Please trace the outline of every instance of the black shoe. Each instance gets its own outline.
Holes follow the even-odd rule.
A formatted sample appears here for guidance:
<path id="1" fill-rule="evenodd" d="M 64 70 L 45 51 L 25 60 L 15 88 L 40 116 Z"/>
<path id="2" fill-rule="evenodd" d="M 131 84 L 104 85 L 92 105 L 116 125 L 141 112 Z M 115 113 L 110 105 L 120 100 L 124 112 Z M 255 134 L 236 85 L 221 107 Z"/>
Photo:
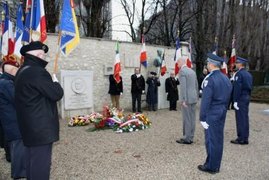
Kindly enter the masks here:
<path id="1" fill-rule="evenodd" d="M 142 113 L 141 109 L 140 111 L 137 112 Z"/>
<path id="2" fill-rule="evenodd" d="M 192 144 L 194 142 L 190 141 L 187 141 L 183 139 L 179 139 L 181 140 L 176 140 L 177 143 L 182 144 Z"/>
<path id="3" fill-rule="evenodd" d="M 175 111 L 177 111 L 177 109 L 172 109 Z"/>
<path id="4" fill-rule="evenodd" d="M 246 141 L 236 139 L 234 140 L 229 141 L 233 144 L 237 144 L 244 145 L 250 144 L 248 143 L 250 142 Z"/>
<path id="5" fill-rule="evenodd" d="M 198 169 L 201 171 L 206 172 L 212 174 L 220 173 L 219 172 L 219 170 L 214 170 L 216 171 L 208 169 L 203 165 L 198 165 Z"/>

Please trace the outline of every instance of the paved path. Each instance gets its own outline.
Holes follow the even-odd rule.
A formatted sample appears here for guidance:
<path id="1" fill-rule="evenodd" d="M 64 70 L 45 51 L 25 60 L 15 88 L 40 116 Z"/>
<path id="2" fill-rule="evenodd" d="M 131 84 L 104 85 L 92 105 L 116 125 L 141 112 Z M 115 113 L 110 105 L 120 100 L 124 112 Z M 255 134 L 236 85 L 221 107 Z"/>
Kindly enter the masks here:
<path id="1" fill-rule="evenodd" d="M 234 111 L 229 111 L 227 115 L 225 130 L 225 139 L 224 152 L 221 170 L 218 174 L 212 175 L 198 171 L 196 166 L 203 163 L 206 156 L 204 144 L 204 137 L 203 130 L 198 120 L 198 110 L 197 113 L 197 123 L 194 144 L 190 145 L 182 145 L 174 142 L 182 136 L 182 121 L 180 111 L 174 112 L 166 110 L 160 110 L 156 112 L 145 112 L 152 121 L 152 128 L 138 132 L 118 134 L 110 130 L 91 132 L 85 131 L 90 127 L 67 127 L 65 120 L 61 120 L 61 140 L 54 145 L 51 175 L 51 180 L 79 180 L 98 179 L 111 180 L 150 179 L 154 180 L 159 179 L 177 180 L 192 179 L 206 179 L 262 180 L 269 179 L 269 115 L 261 111 L 269 108 L 269 104 L 261 104 L 251 103 L 250 108 L 250 145 L 244 146 L 230 144 L 230 140 L 236 138 Z M 6 180 L 10 179 L 10 164 L 5 161 L 2 148 L 0 151 L 0 180 Z"/>

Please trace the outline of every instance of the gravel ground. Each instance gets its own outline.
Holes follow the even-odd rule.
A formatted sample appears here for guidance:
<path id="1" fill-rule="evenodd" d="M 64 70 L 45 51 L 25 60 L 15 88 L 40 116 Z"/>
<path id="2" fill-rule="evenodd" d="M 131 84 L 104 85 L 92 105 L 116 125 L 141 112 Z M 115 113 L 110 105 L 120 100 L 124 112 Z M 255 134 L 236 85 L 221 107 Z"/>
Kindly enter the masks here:
<path id="1" fill-rule="evenodd" d="M 206 157 L 203 129 L 198 121 L 198 110 L 197 113 L 197 123 L 194 144 L 190 145 L 182 145 L 174 142 L 182 136 L 182 119 L 179 111 L 160 110 L 156 112 L 145 112 L 152 122 L 151 128 L 137 132 L 117 134 L 111 130 L 107 130 L 91 132 L 86 131 L 93 125 L 82 127 L 67 127 L 65 119 L 61 121 L 60 141 L 54 144 L 52 161 L 51 176 L 51 180 L 78 180 L 99 179 L 110 180 L 133 179 L 175 179 L 179 180 L 190 179 L 225 179 L 264 180 L 269 179 L 269 114 L 263 113 L 262 111 L 269 108 L 269 104 L 262 104 L 250 103 L 250 144 L 245 146 L 231 144 L 230 140 L 236 138 L 236 131 L 234 115 L 234 111 L 228 111 L 225 128 L 225 136 L 224 153 L 220 173 L 213 175 L 201 172 L 197 169 L 197 165 L 202 164 Z M 10 164 L 5 161 L 3 149 L 0 149 L 0 180 L 6 180 L 10 179 Z"/>

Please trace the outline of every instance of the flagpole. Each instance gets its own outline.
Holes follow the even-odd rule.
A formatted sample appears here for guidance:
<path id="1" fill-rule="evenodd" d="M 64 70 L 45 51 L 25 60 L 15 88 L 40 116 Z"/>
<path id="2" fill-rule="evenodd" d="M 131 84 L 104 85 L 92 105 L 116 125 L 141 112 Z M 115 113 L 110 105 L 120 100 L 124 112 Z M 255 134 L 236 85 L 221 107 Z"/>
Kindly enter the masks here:
<path id="1" fill-rule="evenodd" d="M 54 64 L 54 68 L 53 72 L 54 74 L 57 73 L 58 67 L 58 60 L 60 52 L 60 43 L 62 31 L 60 30 L 58 35 L 57 50 L 55 59 Z"/>
<path id="2" fill-rule="evenodd" d="M 0 48 L 1 46 L 0 51 L 0 57 L 1 59 L 0 60 L 2 60 L 2 42 L 3 38 L 2 40 L 3 34 L 3 27 L 5 26 L 3 26 L 5 15 L 3 10 L 1 13 L 1 39 L 0 44 L 1 42 Z"/>
<path id="3" fill-rule="evenodd" d="M 32 0 L 31 3 L 31 12 L 30 21 L 30 25 L 29 29 L 30 27 L 29 32 L 29 42 L 31 42 L 32 38 L 32 23 L 33 19 L 31 18 L 33 18 L 33 14 L 34 2 L 36 0 Z"/>

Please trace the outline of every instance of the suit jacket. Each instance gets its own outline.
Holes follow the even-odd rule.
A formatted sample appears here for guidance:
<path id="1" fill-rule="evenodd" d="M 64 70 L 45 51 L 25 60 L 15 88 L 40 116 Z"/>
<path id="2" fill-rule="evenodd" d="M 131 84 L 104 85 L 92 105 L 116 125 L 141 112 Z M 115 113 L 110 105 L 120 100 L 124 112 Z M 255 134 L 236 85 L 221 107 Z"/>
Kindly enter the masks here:
<path id="1" fill-rule="evenodd" d="M 168 100 L 170 101 L 171 100 L 177 101 L 179 99 L 178 90 L 179 81 L 178 79 L 169 77 L 169 78 L 166 79 L 165 84 L 165 90 L 167 94 L 168 92 L 167 99 Z"/>
<path id="2" fill-rule="evenodd" d="M 187 105 L 188 104 L 193 104 L 197 103 L 198 99 L 198 85 L 196 73 L 190 68 L 186 67 L 188 66 L 183 66 L 180 71 L 179 75 L 180 87 L 180 98 L 179 100 L 181 103 L 185 101 Z"/>
<path id="3" fill-rule="evenodd" d="M 138 94 L 142 94 L 142 91 L 146 90 L 145 89 L 145 80 L 143 76 L 142 75 L 138 78 L 136 74 L 133 74 L 131 77 L 131 93 Z"/>

